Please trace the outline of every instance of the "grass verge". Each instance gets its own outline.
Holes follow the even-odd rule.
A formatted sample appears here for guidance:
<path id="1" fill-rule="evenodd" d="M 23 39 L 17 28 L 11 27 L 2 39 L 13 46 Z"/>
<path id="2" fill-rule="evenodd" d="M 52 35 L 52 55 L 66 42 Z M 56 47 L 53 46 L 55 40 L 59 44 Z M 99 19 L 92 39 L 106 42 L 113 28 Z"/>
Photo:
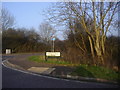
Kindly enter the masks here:
<path id="1" fill-rule="evenodd" d="M 29 60 L 41 63 L 45 63 L 54 64 L 67 65 L 71 64 L 70 63 L 65 61 L 59 60 L 61 59 L 53 58 L 49 58 L 46 62 L 45 60 L 45 56 L 41 56 L 43 55 L 39 56 L 31 56 L 28 58 Z"/>
<path id="2" fill-rule="evenodd" d="M 120 81 L 119 75 L 120 77 L 120 72 L 117 72 L 107 68 L 98 66 L 94 66 L 82 65 L 78 65 L 80 66 L 76 66 L 74 70 L 71 74 L 71 75 L 76 76 L 89 77 L 94 78 L 98 78 L 114 81 L 116 81 L 120 83 L 119 81 Z M 28 59 L 32 61 L 34 61 L 40 63 L 52 64 L 59 65 L 73 66 L 75 65 L 68 62 L 56 59 L 57 58 L 51 58 L 47 61 L 45 61 L 45 56 L 41 56 L 43 55 L 39 56 L 30 56 Z"/>
<path id="3" fill-rule="evenodd" d="M 120 76 L 120 72 L 117 72 L 110 69 L 98 66 L 93 66 L 83 65 L 79 65 L 81 66 L 77 66 L 73 72 L 70 74 L 74 75 L 86 77 L 97 78 L 99 78 L 109 80 L 115 81 L 119 82 L 120 81 L 119 74 Z"/>

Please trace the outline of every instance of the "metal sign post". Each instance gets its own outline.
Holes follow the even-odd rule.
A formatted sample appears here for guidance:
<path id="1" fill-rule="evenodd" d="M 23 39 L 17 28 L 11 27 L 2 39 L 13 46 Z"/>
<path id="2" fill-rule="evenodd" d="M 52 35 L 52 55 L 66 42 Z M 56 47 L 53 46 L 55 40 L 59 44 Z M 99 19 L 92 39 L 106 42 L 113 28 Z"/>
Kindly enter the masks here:
<path id="1" fill-rule="evenodd" d="M 51 48 L 52 46 L 51 50 L 52 48 L 51 52 L 45 52 L 45 60 L 46 62 L 48 58 L 60 58 L 61 57 L 60 52 L 55 52 L 55 36 L 52 36 L 52 44 Z"/>
<path id="2" fill-rule="evenodd" d="M 53 44 L 53 51 L 52 49 L 53 53 L 55 50 L 55 48 L 54 44 L 55 38 L 52 38 Z"/>

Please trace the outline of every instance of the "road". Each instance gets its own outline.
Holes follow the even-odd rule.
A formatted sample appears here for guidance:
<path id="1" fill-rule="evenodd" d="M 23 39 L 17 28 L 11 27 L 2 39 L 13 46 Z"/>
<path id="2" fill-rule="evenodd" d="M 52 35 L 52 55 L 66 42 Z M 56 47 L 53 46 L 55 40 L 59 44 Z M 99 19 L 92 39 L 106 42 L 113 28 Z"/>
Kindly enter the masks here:
<path id="1" fill-rule="evenodd" d="M 44 76 L 39 75 L 35 75 L 28 73 L 21 72 L 10 68 L 3 65 L 2 66 L 2 88 L 116 88 L 119 86 L 115 85 L 102 83 L 88 82 L 79 81 L 71 80 L 59 79 L 55 78 L 51 78 Z M 8 58 L 10 57 L 5 56 L 7 57 L 3 57 L 3 61 L 4 60 Z"/>

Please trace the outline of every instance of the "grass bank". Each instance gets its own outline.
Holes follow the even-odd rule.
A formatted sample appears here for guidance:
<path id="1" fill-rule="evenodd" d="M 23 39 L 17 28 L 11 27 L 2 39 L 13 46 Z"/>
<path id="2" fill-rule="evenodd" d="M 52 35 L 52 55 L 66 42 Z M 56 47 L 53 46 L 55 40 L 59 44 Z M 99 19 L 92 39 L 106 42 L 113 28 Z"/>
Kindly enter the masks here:
<path id="1" fill-rule="evenodd" d="M 32 61 L 34 61 L 40 63 L 44 63 L 48 64 L 46 63 L 58 65 L 73 66 L 75 67 L 74 71 L 70 74 L 74 76 L 77 76 L 75 75 L 84 77 L 99 78 L 108 80 L 115 81 L 119 82 L 120 80 L 119 75 L 120 77 L 120 72 L 117 72 L 113 70 L 103 67 L 97 66 L 82 65 L 78 65 L 78 63 L 76 67 L 76 64 L 72 64 L 69 62 L 64 61 L 56 59 L 57 58 L 51 58 L 46 61 L 45 62 L 45 57 L 43 56 L 30 56 L 28 59 Z"/>
<path id="2" fill-rule="evenodd" d="M 120 77 L 118 76 L 120 76 L 120 72 L 117 72 L 107 68 L 98 66 L 92 66 L 84 65 L 81 65 L 77 66 L 73 72 L 70 74 L 77 76 L 75 75 L 79 76 L 88 77 L 95 78 L 99 78 L 109 80 L 116 81 L 120 81 Z"/>

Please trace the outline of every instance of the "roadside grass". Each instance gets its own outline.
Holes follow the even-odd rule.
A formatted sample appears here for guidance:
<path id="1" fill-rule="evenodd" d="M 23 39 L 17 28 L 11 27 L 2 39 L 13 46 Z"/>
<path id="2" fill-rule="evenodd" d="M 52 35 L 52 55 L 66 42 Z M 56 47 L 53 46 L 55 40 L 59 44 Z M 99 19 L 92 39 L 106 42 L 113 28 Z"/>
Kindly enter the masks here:
<path id="1" fill-rule="evenodd" d="M 59 59 L 57 58 L 49 58 L 46 62 L 45 60 L 45 56 L 41 55 L 42 56 L 30 56 L 28 59 L 32 61 L 34 61 L 40 63 L 45 63 L 54 64 L 65 65 L 69 65 L 70 63 Z"/>
<path id="2" fill-rule="evenodd" d="M 120 81 L 120 78 L 118 77 L 120 74 L 120 72 L 117 72 L 107 68 L 98 66 L 92 66 L 84 65 L 81 65 L 77 66 L 73 72 L 70 74 L 73 75 L 81 76 L 85 77 L 98 78 L 109 80 L 116 81 Z"/>
<path id="3" fill-rule="evenodd" d="M 73 66 L 76 68 L 74 70 L 71 74 L 71 75 L 76 76 L 88 77 L 95 78 L 105 79 L 108 80 L 120 82 L 120 77 L 119 79 L 120 73 L 120 71 L 117 72 L 111 69 L 105 68 L 106 67 L 94 66 L 85 65 L 81 64 L 83 65 L 73 64 L 69 62 L 67 62 L 59 59 L 53 58 L 49 58 L 46 62 L 45 60 L 45 56 L 41 55 L 42 56 L 30 56 L 28 59 L 32 61 L 34 61 L 40 63 L 53 64 L 58 65 Z"/>

